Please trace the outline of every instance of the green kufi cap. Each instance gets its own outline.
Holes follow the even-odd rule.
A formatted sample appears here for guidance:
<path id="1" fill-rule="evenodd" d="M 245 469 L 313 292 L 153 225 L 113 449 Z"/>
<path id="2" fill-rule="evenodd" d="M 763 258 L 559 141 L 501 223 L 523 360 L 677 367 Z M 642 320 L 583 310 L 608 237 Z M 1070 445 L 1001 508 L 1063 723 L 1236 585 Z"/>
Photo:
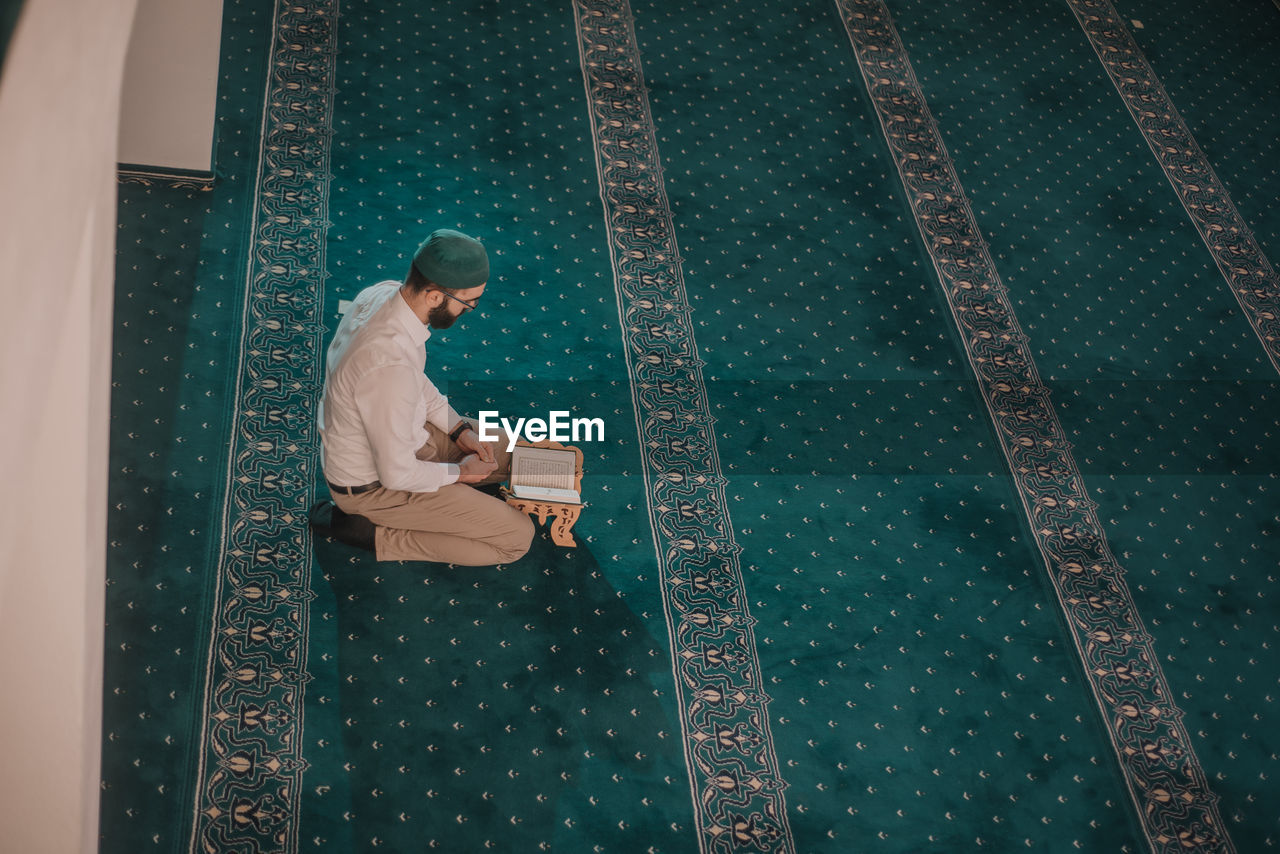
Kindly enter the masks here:
<path id="1" fill-rule="evenodd" d="M 451 229 L 440 229 L 431 233 L 418 249 L 413 260 L 413 265 L 425 278 L 444 288 L 455 290 L 463 290 L 476 287 L 486 282 L 489 274 L 489 264 L 486 250 L 478 240 Z"/>

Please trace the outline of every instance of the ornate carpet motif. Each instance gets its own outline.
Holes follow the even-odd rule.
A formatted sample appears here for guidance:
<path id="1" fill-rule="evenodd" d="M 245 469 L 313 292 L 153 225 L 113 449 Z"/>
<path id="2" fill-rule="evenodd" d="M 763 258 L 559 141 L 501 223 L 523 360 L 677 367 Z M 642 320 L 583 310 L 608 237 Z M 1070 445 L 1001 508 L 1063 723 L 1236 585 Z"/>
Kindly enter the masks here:
<path id="1" fill-rule="evenodd" d="M 188 189 L 206 191 L 211 190 L 214 182 L 214 176 L 188 175 L 178 172 L 156 171 L 128 168 L 123 168 L 117 171 L 117 181 L 121 184 L 135 184 L 145 186 L 164 186 L 176 189 Z"/>
<path id="2" fill-rule="evenodd" d="M 1128 109 L 1262 343 L 1271 364 L 1280 372 L 1280 278 L 1234 205 L 1228 193 L 1109 0 L 1067 0 L 1071 8 Z"/>
<path id="3" fill-rule="evenodd" d="M 206 667 L 194 822 L 190 851 L 295 851 L 300 777 L 307 764 L 302 756 L 301 711 L 306 672 L 310 560 L 304 514 L 313 489 L 314 410 L 318 394 L 315 373 L 322 329 L 318 292 L 324 253 L 336 2 L 310 0 L 277 6 L 262 131 L 251 246 L 234 401 L 233 443 L 229 451 L 210 645 Z"/>
<path id="4" fill-rule="evenodd" d="M 701 851 L 794 851 L 783 794 L 786 785 L 780 775 L 770 732 L 753 630 L 724 493 L 724 487 L 689 312 L 629 5 L 623 0 L 581 0 L 574 7 L 619 304 L 645 466 L 646 490 L 661 568 L 687 762 L 690 769 Z"/>
<path id="5" fill-rule="evenodd" d="M 1145 834 L 1155 850 L 1234 851 L 1187 732 L 1127 586 L 1123 571 L 1112 554 L 1058 419 L 973 214 L 887 10 L 881 0 L 840 0 L 840 10 L 923 240 L 933 262 L 1012 471 L 1020 497 L 1102 714 Z"/>

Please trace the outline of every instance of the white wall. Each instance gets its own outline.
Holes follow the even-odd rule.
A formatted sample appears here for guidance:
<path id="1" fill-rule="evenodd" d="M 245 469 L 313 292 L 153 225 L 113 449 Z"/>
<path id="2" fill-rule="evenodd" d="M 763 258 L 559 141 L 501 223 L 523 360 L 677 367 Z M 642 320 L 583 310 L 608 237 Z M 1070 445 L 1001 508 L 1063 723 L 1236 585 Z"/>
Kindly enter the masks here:
<path id="1" fill-rule="evenodd" d="M 211 174 L 215 121 L 222 10 L 222 0 L 139 0 L 127 56 L 121 103 L 119 162 Z"/>
<path id="2" fill-rule="evenodd" d="M 97 850 L 101 714 L 103 606 L 112 297 L 116 209 L 115 176 L 120 81 L 136 0 L 26 0 L 0 76 L 0 313 L 4 327 L 0 349 L 0 611 L 0 849 L 27 854 Z"/>

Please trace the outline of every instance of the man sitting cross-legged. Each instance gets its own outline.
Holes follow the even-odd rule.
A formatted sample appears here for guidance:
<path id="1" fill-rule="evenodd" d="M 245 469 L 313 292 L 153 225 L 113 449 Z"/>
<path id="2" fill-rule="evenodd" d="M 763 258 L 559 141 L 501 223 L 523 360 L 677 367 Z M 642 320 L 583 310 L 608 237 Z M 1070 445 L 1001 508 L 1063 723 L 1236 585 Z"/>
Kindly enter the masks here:
<path id="1" fill-rule="evenodd" d="M 501 500 L 474 487 L 505 481 L 511 468 L 506 434 L 493 443 L 480 441 L 475 428 L 457 414 L 425 374 L 425 344 L 433 329 L 446 329 L 475 306 L 485 289 L 489 271 L 488 256 L 481 242 L 450 229 L 434 231 L 417 251 L 405 283 L 383 282 L 362 290 L 341 322 L 328 351 L 324 393 L 319 416 L 324 472 L 334 502 L 319 502 L 311 510 L 311 525 L 345 543 L 374 551 L 378 560 L 424 560 L 467 565 L 488 565 L 516 561 L 528 551 L 535 528 L 529 518 Z"/>

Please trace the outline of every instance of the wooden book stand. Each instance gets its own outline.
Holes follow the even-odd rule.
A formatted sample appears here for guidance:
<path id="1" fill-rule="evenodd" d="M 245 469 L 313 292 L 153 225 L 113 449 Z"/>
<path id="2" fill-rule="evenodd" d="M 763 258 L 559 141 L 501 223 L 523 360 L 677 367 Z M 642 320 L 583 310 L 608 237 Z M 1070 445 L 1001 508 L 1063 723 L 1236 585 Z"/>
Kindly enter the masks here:
<path id="1" fill-rule="evenodd" d="M 570 532 L 580 516 L 583 505 L 553 501 L 518 498 L 506 489 L 506 503 L 518 510 L 536 517 L 539 524 L 545 523 L 549 516 L 554 517 L 550 529 L 551 538 L 556 545 L 567 547 L 576 547 L 576 542 Z M 548 440 L 538 442 L 517 442 L 518 446 L 574 451 L 576 457 L 575 466 L 574 488 L 581 496 L 581 485 L 583 474 L 583 453 L 579 448 Z"/>

